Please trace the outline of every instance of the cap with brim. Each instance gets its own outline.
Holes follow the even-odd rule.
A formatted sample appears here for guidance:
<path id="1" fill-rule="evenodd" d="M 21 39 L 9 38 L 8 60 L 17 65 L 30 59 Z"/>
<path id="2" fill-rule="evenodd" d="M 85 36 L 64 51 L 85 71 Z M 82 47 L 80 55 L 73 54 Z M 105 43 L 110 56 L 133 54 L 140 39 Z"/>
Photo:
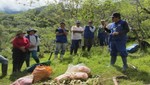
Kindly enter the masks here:
<path id="1" fill-rule="evenodd" d="M 76 24 L 80 24 L 80 21 L 76 21 Z"/>
<path id="2" fill-rule="evenodd" d="M 60 24 L 66 24 L 64 22 L 60 22 Z"/>
<path id="3" fill-rule="evenodd" d="M 93 21 L 91 20 L 89 20 L 89 23 L 93 23 Z"/>
<path id="4" fill-rule="evenodd" d="M 105 20 L 101 20 L 101 22 L 105 22 Z"/>
<path id="5" fill-rule="evenodd" d="M 110 16 L 113 17 L 120 17 L 121 16 L 120 13 L 114 13 Z"/>

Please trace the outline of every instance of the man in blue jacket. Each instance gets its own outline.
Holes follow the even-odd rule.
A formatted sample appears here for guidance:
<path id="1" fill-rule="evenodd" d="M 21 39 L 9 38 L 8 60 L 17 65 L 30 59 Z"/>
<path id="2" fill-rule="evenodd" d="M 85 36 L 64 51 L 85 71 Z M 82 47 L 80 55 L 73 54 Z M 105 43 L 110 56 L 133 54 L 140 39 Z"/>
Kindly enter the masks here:
<path id="1" fill-rule="evenodd" d="M 110 50 L 111 60 L 110 64 L 113 65 L 115 64 L 117 58 L 117 54 L 119 53 L 122 59 L 123 65 L 123 71 L 124 71 L 128 68 L 127 61 L 127 55 L 128 55 L 126 51 L 126 47 L 127 35 L 128 31 L 129 33 L 129 28 L 127 22 L 122 20 L 121 21 L 121 17 L 120 13 L 113 13 L 112 16 L 112 20 L 113 22 L 110 29 L 107 29 L 105 28 L 106 31 L 110 33 L 110 40 L 109 38 L 110 44 L 109 42 L 110 46 Z"/>
<path id="2" fill-rule="evenodd" d="M 56 28 L 56 45 L 55 56 L 55 60 L 57 58 L 59 53 L 60 53 L 60 60 L 63 60 L 63 57 L 65 53 L 67 43 L 67 39 L 68 31 L 67 29 L 66 31 L 65 24 L 66 23 L 62 22 L 61 21 L 60 26 L 57 30 Z"/>

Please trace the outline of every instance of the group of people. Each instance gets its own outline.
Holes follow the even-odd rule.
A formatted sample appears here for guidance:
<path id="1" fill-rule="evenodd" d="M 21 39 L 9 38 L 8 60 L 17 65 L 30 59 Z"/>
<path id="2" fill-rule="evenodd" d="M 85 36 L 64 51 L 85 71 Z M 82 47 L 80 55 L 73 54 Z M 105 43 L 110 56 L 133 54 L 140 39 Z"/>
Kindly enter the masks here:
<path id="1" fill-rule="evenodd" d="M 110 54 L 111 58 L 110 60 L 110 64 L 113 65 L 115 64 L 117 58 L 117 54 L 119 53 L 122 59 L 123 65 L 123 70 L 125 70 L 128 68 L 127 61 L 127 57 L 128 55 L 126 49 L 127 34 L 129 31 L 129 27 L 126 21 L 121 20 L 121 16 L 120 13 L 113 13 L 111 17 L 112 19 L 112 23 L 108 25 L 107 26 L 104 20 L 101 20 L 101 25 L 99 26 L 98 33 L 98 37 L 100 41 L 100 46 L 104 46 L 107 41 L 108 46 L 110 50 Z M 17 32 L 15 37 L 12 41 L 13 48 L 12 49 L 12 56 L 13 62 L 12 60 L 13 66 L 13 73 L 16 72 L 20 72 L 21 70 L 21 68 L 25 60 L 28 68 L 30 65 L 30 55 L 32 55 L 32 56 L 36 62 L 36 63 L 40 63 L 40 61 L 37 54 L 38 50 L 39 42 L 40 42 L 39 38 L 36 34 L 37 30 L 30 28 L 32 29 L 27 30 L 27 35 L 25 36 L 26 33 L 25 33 L 22 31 L 21 30 Z M 71 27 L 71 40 L 70 55 L 77 54 L 78 50 L 78 49 L 81 45 L 81 43 L 82 39 L 84 43 L 83 42 L 82 50 L 90 52 L 94 40 L 94 36 L 95 28 L 93 25 L 93 21 L 89 20 L 88 25 L 83 28 L 82 26 L 81 28 L 81 23 L 80 21 L 76 21 L 76 25 Z M 61 21 L 60 26 L 55 32 L 56 34 L 56 44 L 55 55 L 54 59 L 56 59 L 58 58 L 58 54 L 60 54 L 60 58 L 62 61 L 65 53 L 67 43 L 67 39 L 68 31 L 65 26 L 65 23 Z M 8 60 L 2 56 L 0 54 L 0 63 L 2 63 L 2 75 L 6 75 L 7 73 L 8 64 Z M 105 40 L 107 39 L 108 41 Z"/>
<path id="2" fill-rule="evenodd" d="M 98 37 L 100 42 L 100 46 L 105 46 L 103 45 L 108 44 L 108 46 L 110 50 L 110 54 L 111 58 L 110 60 L 110 64 L 113 65 L 115 64 L 117 58 L 117 54 L 119 53 L 122 59 L 123 65 L 123 70 L 126 70 L 128 68 L 127 61 L 127 54 L 128 56 L 126 49 L 127 34 L 129 31 L 129 27 L 126 21 L 121 20 L 121 14 L 119 13 L 113 13 L 111 17 L 112 19 L 112 23 L 107 25 L 106 24 L 104 20 L 101 20 L 101 25 L 99 26 L 98 33 Z M 83 44 L 82 49 L 83 51 L 87 50 L 89 53 L 93 44 L 94 39 L 95 27 L 93 25 L 93 21 L 90 20 L 88 23 L 88 25 L 83 28 L 80 26 L 81 22 L 79 21 L 76 22 L 76 25 L 71 27 L 71 43 L 70 52 L 71 56 L 74 52 L 74 54 L 77 54 L 78 49 L 81 43 L 82 37 L 83 35 L 83 39 L 84 45 Z M 58 56 L 59 51 L 60 53 L 60 58 L 62 61 L 63 57 L 64 53 L 65 55 L 65 50 L 67 42 L 67 38 L 68 32 L 65 27 L 65 23 L 61 21 L 60 26 L 57 30 L 56 28 L 56 43 L 55 58 L 59 57 Z"/>
<path id="3" fill-rule="evenodd" d="M 22 64 L 23 66 L 24 61 L 26 61 L 26 64 L 28 68 L 30 65 L 30 60 L 29 62 L 31 53 L 32 55 L 32 56 L 36 62 L 37 63 L 41 62 L 40 61 L 37 54 L 39 42 L 39 38 L 36 34 L 37 31 L 34 29 L 31 28 L 27 30 L 27 35 L 25 35 L 26 33 L 20 30 L 17 32 L 15 37 L 12 41 L 13 48 L 12 49 L 12 56 L 13 62 L 12 60 L 13 66 L 13 73 L 16 72 L 20 72 L 21 70 Z"/>

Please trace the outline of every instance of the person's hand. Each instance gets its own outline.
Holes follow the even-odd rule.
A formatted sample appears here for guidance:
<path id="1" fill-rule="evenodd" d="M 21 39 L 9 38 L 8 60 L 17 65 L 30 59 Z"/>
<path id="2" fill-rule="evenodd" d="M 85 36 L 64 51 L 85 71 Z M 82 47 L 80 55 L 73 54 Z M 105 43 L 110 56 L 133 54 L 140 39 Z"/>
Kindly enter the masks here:
<path id="1" fill-rule="evenodd" d="M 119 32 L 113 32 L 112 34 L 115 36 L 119 34 Z"/>
<path id="2" fill-rule="evenodd" d="M 30 47 L 30 48 L 34 48 L 36 46 L 31 44 Z"/>
<path id="3" fill-rule="evenodd" d="M 106 28 L 107 28 L 106 25 L 106 23 L 104 23 L 103 27 Z"/>
<path id="4" fill-rule="evenodd" d="M 22 47 L 20 47 L 20 49 L 22 52 L 26 52 L 26 50 L 24 46 Z"/>

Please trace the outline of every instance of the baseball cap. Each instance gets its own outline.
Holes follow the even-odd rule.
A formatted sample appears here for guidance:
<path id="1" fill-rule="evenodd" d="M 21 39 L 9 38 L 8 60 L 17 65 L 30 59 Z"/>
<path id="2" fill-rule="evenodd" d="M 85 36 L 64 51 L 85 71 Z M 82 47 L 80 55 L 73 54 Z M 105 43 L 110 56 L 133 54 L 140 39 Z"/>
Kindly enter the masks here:
<path id="1" fill-rule="evenodd" d="M 116 12 L 112 14 L 111 17 L 121 17 L 120 13 Z"/>

